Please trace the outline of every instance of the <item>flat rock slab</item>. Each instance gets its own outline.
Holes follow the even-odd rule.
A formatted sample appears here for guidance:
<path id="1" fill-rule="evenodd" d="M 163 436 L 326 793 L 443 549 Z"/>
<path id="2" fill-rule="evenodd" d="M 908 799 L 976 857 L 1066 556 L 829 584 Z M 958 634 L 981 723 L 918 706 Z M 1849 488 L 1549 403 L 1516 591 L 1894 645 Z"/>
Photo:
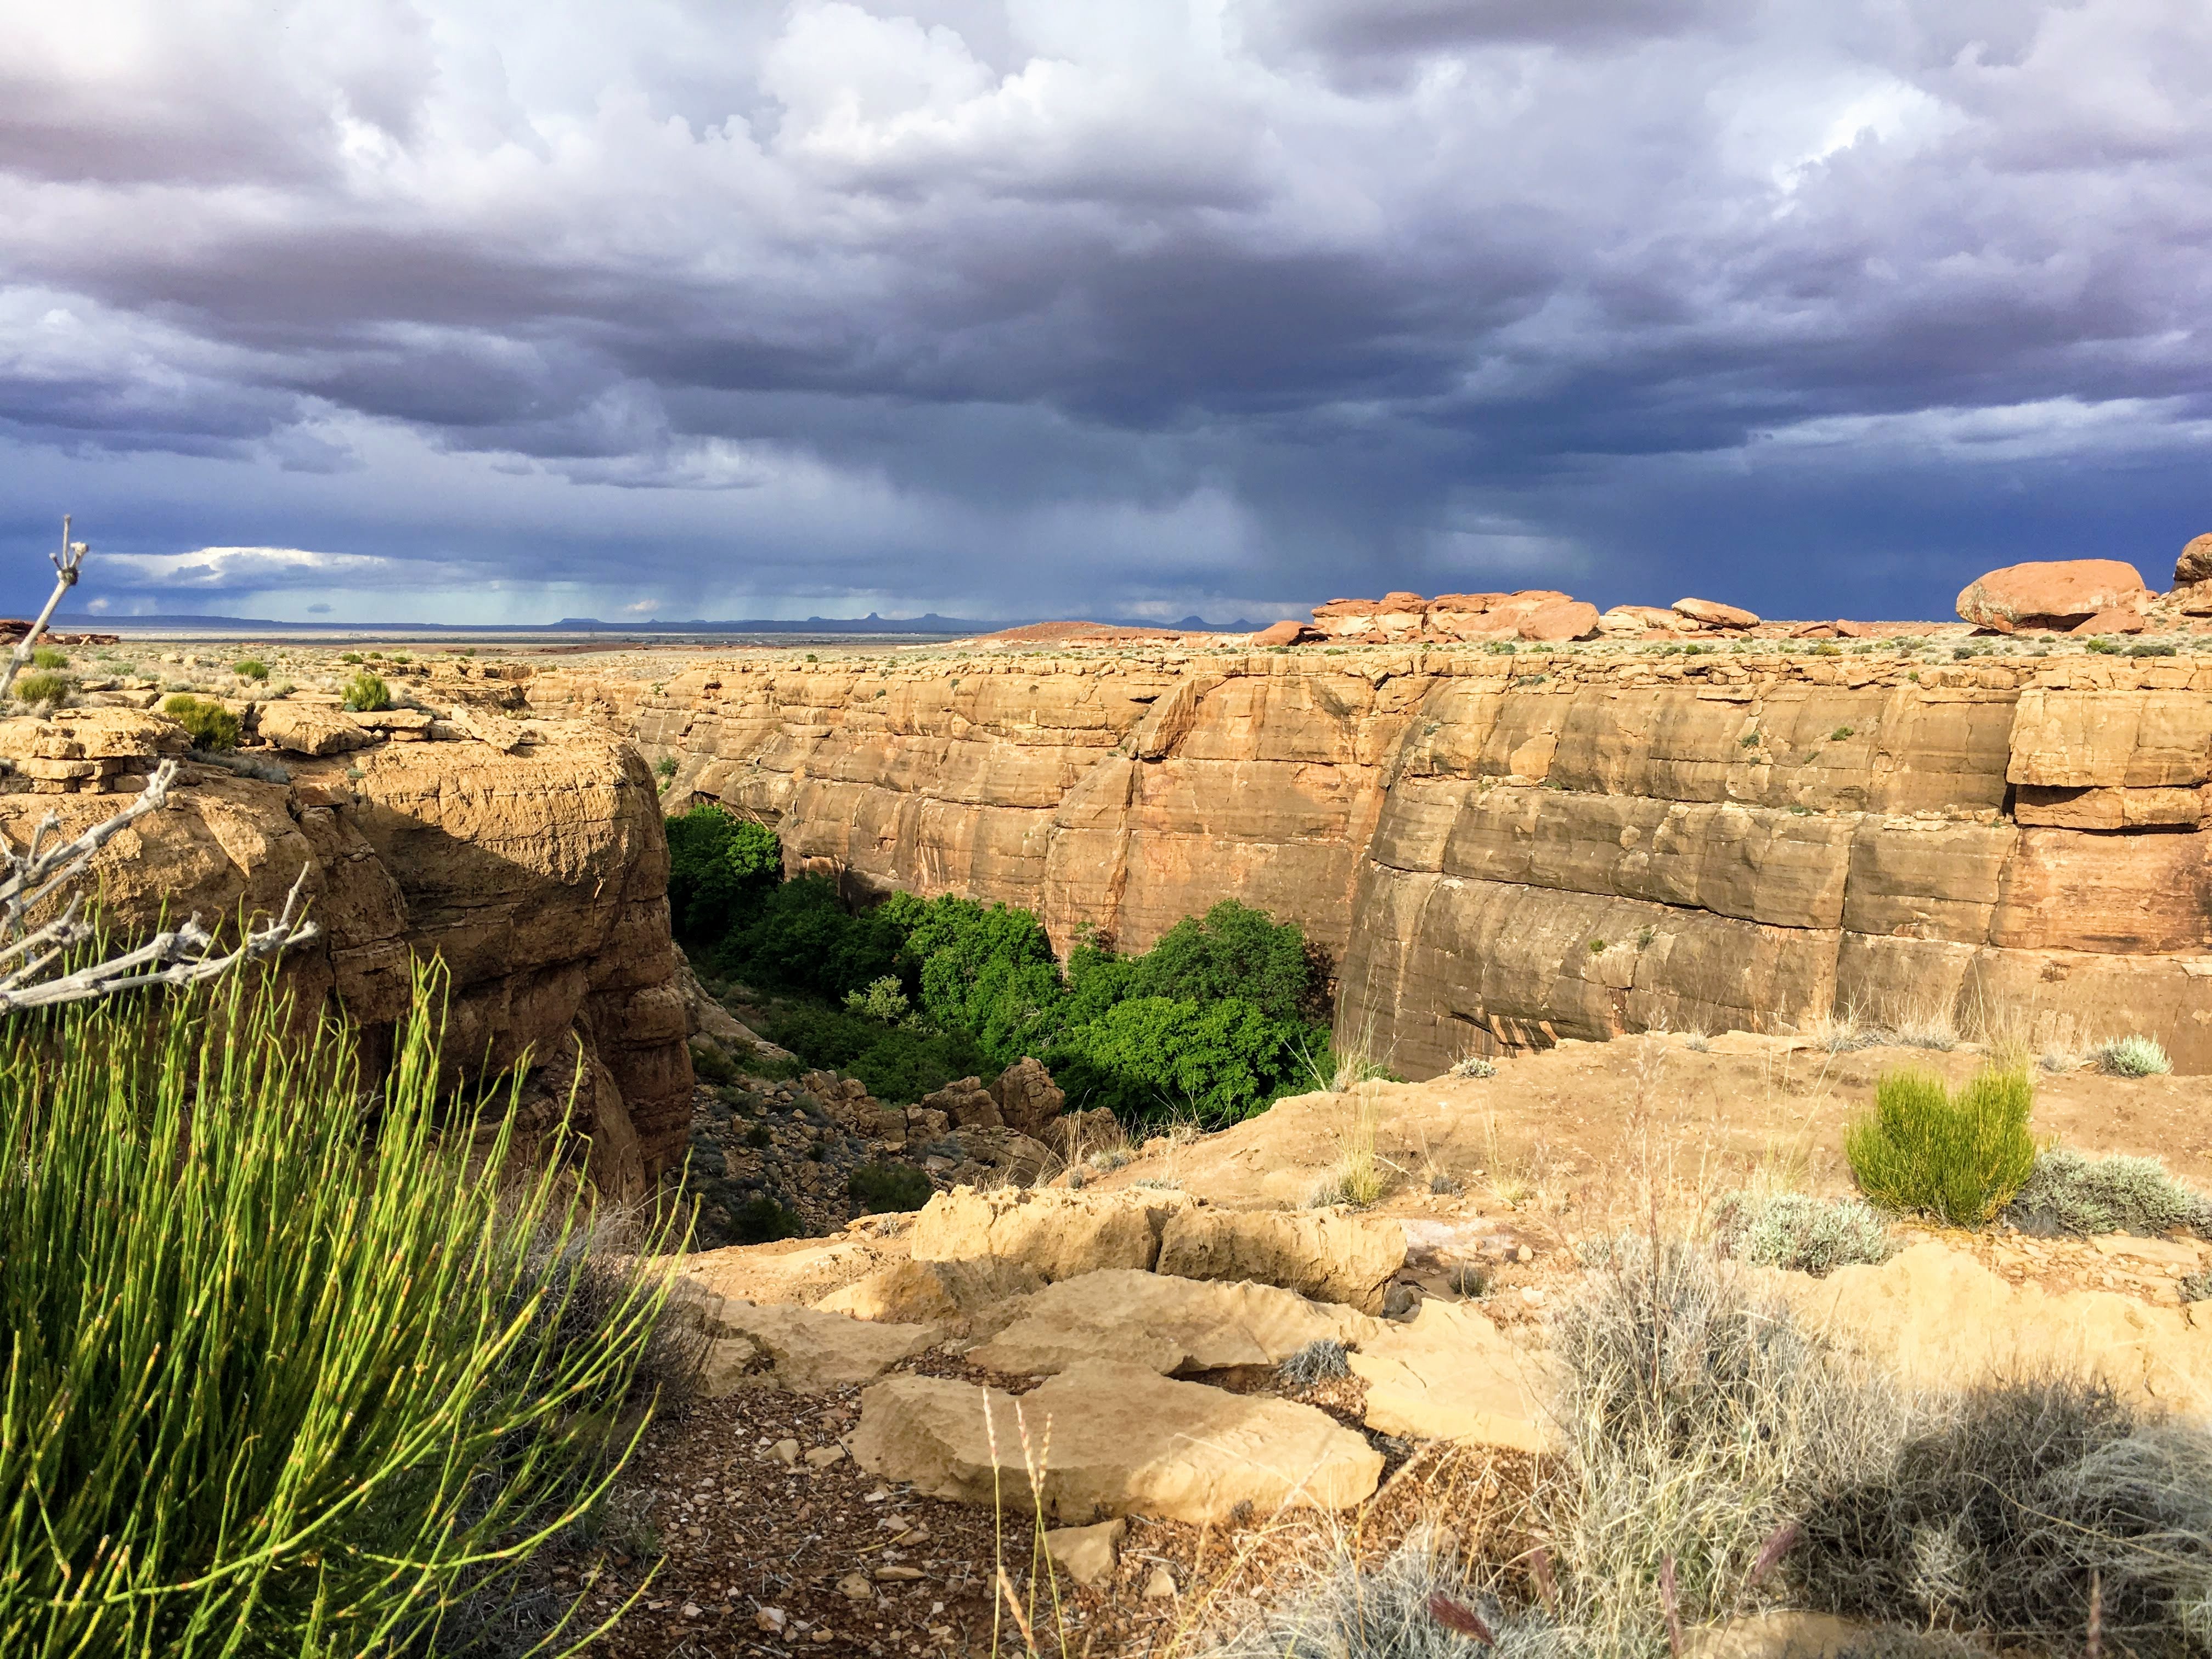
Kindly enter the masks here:
<path id="1" fill-rule="evenodd" d="M 1048 1521 L 1078 1525 L 1128 1513 L 1199 1524 L 1225 1520 L 1244 1503 L 1261 1516 L 1285 1507 L 1345 1510 L 1372 1495 L 1383 1460 L 1362 1437 L 1311 1407 L 1167 1379 L 1140 1366 L 1094 1359 L 1070 1369 L 1018 1398 L 964 1382 L 907 1374 L 888 1377 L 866 1390 L 852 1450 L 861 1467 L 886 1479 L 908 1482 L 927 1496 L 980 1504 L 1028 1505 L 1034 1498 L 1023 1454 L 1024 1431 L 1039 1468 L 1035 1496 Z"/>
<path id="2" fill-rule="evenodd" d="M 1543 1360 L 1514 1346 L 1483 1313 L 1468 1304 L 1432 1299 L 1424 1302 L 1413 1322 L 1386 1326 L 1348 1358 L 1352 1372 L 1367 1382 L 1364 1420 L 1370 1428 L 1397 1437 L 1434 1438 L 1534 1452 L 1554 1449 L 1558 1436 L 1547 1408 L 1553 1378 Z"/>
<path id="3" fill-rule="evenodd" d="M 813 1304 L 817 1308 L 877 1322 L 933 1324 L 972 1337 L 993 1334 L 1020 1315 L 1030 1296 L 1044 1288 L 1043 1278 L 1020 1263 L 988 1257 L 972 1261 L 890 1262 Z"/>
<path id="4" fill-rule="evenodd" d="M 1207 1207 L 1185 1210 L 1167 1219 L 1157 1263 L 1158 1272 L 1193 1279 L 1249 1281 L 1285 1288 L 1313 1299 L 1341 1304 L 1370 1314 L 1379 1312 L 1389 1279 L 1407 1264 L 1407 1246 L 1404 1228 L 1395 1219 L 1322 1212 L 1229 1211 Z"/>
<path id="5" fill-rule="evenodd" d="M 915 1261 L 964 1261 L 994 1257 L 1023 1265 L 1049 1281 L 1106 1268 L 1152 1269 L 1159 1255 L 1163 1230 L 1171 1217 L 1188 1210 L 1194 1201 L 1185 1193 L 1144 1188 L 1105 1192 L 1005 1188 L 985 1193 L 963 1187 L 930 1199 L 911 1229 L 911 1255 Z"/>
<path id="6" fill-rule="evenodd" d="M 684 1262 L 684 1279 L 701 1291 L 761 1304 L 775 1304 L 808 1305 L 906 1255 L 906 1239 L 894 1237 L 843 1237 L 786 1240 L 756 1245 L 731 1246 L 696 1254 Z"/>
<path id="7" fill-rule="evenodd" d="M 1803 1319 L 1857 1347 L 1909 1384 L 1949 1389 L 2011 1376 L 2070 1373 L 2100 1378 L 2131 1401 L 2154 1401 L 2179 1412 L 2212 1416 L 2212 1304 L 2156 1308 L 2133 1297 L 2097 1290 L 2052 1295 L 2032 1285 L 2014 1286 L 1972 1257 L 1929 1240 L 1911 1247 L 1881 1266 L 1846 1266 L 1822 1279 L 1777 1273 L 1777 1286 Z"/>
<path id="8" fill-rule="evenodd" d="M 776 1305 L 762 1306 L 729 1298 L 718 1298 L 699 1306 L 699 1321 L 710 1339 L 701 1386 L 707 1398 L 720 1398 L 745 1387 L 768 1386 L 798 1394 L 812 1394 L 875 1380 L 898 1362 L 935 1344 L 941 1334 L 935 1326 L 867 1322 L 844 1314 Z"/>
<path id="9" fill-rule="evenodd" d="M 1164 1375 L 1278 1363 L 1312 1341 L 1327 1338 L 1352 1345 L 1370 1341 L 1386 1328 L 1381 1322 L 1338 1304 L 1313 1302 L 1290 1291 L 1266 1285 L 1209 1283 L 1128 1269 L 1111 1269 L 1057 1282 L 1037 1292 L 994 1340 L 968 1354 L 971 1363 L 1003 1373 L 1036 1375 L 1061 1372 L 1103 1354 Z"/>

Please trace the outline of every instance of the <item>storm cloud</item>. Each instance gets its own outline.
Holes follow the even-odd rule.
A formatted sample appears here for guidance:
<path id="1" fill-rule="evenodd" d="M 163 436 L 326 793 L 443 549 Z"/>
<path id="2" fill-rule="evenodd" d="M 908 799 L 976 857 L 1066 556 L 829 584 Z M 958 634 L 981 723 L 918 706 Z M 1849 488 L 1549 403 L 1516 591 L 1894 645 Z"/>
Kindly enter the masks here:
<path id="1" fill-rule="evenodd" d="M 9 47 L 0 65 L 0 441 L 7 603 L 27 603 L 62 509 L 113 560 L 87 575 L 113 606 L 476 621 L 866 612 L 1275 616 L 1340 593 L 1557 586 L 1607 603 L 1712 593 L 1776 614 L 1936 614 L 1978 569 L 2021 557 L 2118 556 L 2160 582 L 2179 544 L 2212 523 L 2206 466 L 2212 429 L 2212 9 L 2189 0 L 807 0 L 792 3 L 3 3 Z"/>

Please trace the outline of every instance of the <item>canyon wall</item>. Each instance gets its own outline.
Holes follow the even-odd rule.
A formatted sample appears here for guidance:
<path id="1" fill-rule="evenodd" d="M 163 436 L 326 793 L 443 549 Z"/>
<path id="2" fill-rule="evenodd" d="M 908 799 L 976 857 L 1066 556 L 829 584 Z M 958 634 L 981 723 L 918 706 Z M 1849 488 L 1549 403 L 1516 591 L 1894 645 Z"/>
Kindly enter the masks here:
<path id="1" fill-rule="evenodd" d="M 1891 1024 L 1932 1020 L 2054 1042 L 2148 1031 L 2189 1071 L 2212 1069 L 2212 889 L 2206 787 L 2212 775 L 2212 659 L 2075 655 L 1934 666 L 1886 655 L 1493 654 L 1465 648 L 1280 653 L 1230 651 L 830 662 L 721 660 L 654 684 L 604 672 L 539 675 L 528 688 L 534 706 L 613 724 L 678 766 L 668 799 L 714 799 L 775 825 L 793 866 L 834 872 L 851 891 L 949 891 L 1032 908 L 1063 945 L 1085 921 L 1139 949 L 1178 919 L 1231 896 L 1298 921 L 1339 963 L 1338 1032 L 1411 1076 L 1431 1075 L 1466 1054 L 1649 1029 L 1801 1030 L 1836 1018 Z"/>
<path id="2" fill-rule="evenodd" d="M 689 1123 L 692 1079 L 666 919 L 666 843 L 653 783 L 633 745 L 592 727 L 562 725 L 510 752 L 468 738 L 387 744 L 323 760 L 287 756 L 280 783 L 186 758 L 168 805 L 123 830 L 97 855 L 88 874 L 111 922 L 128 938 L 191 911 L 210 926 L 277 910 L 301 870 L 319 936 L 283 959 L 304 1008 L 335 1003 L 363 1028 L 369 1063 L 377 1064 L 409 1000 L 412 962 L 438 955 L 452 975 L 446 1053 L 456 1073 L 532 1059 L 520 1107 L 526 1134 L 567 1116 L 592 1138 L 590 1165 L 602 1188 L 630 1197 L 681 1154 Z M 111 815 L 162 755 L 185 746 L 178 727 L 147 715 L 104 709 L 0 723 L 9 793 L 0 793 L 0 830 L 19 849 L 50 810 L 68 836 Z"/>

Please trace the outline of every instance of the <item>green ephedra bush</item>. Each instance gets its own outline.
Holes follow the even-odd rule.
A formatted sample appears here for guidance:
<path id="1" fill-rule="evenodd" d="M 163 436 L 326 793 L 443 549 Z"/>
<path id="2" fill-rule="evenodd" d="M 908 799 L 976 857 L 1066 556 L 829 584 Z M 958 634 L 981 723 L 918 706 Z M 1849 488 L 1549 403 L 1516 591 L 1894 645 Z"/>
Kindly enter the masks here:
<path id="1" fill-rule="evenodd" d="M 363 670 L 351 676 L 342 688 L 343 706 L 347 710 L 356 712 L 377 712 L 392 708 L 392 697 L 388 684 L 379 676 Z"/>
<path id="2" fill-rule="evenodd" d="M 15 1019 L 0 1055 L 0 1328 L 9 1346 L 0 1423 L 0 1652 L 18 1656 L 342 1656 L 435 1650 L 505 1589 L 505 1577 L 553 1532 L 583 1517 L 606 1487 L 642 1419 L 634 1396 L 675 1271 L 674 1240 L 655 1231 L 623 1258 L 588 1251 L 598 1218 L 557 1149 L 535 1160 L 509 1145 L 506 1096 L 441 1121 L 437 1053 L 443 986 L 420 975 L 388 1080 L 368 1085 L 339 1028 L 304 1035 L 288 1005 L 258 971 L 159 1003 L 125 997 Z"/>
<path id="3" fill-rule="evenodd" d="M 194 746 L 205 750 L 225 751 L 237 749 L 243 732 L 239 716 L 216 702 L 182 694 L 168 696 L 162 704 L 162 713 L 182 726 L 192 738 Z"/>
<path id="4" fill-rule="evenodd" d="M 21 675 L 14 683 L 13 696 L 26 704 L 59 703 L 64 701 L 74 688 L 74 682 L 66 674 L 42 671 Z"/>
<path id="5" fill-rule="evenodd" d="M 2034 1091 L 2027 1070 L 1987 1068 L 1955 1093 L 1933 1073 L 1906 1069 L 1887 1073 L 1879 1079 L 1875 1113 L 1850 1127 L 1845 1142 L 1846 1158 L 1861 1188 L 1874 1202 L 1893 1210 L 1927 1213 L 1962 1227 L 1984 1225 L 2018 1193 L 2033 1170 L 2038 1149 L 2027 1125 Z"/>

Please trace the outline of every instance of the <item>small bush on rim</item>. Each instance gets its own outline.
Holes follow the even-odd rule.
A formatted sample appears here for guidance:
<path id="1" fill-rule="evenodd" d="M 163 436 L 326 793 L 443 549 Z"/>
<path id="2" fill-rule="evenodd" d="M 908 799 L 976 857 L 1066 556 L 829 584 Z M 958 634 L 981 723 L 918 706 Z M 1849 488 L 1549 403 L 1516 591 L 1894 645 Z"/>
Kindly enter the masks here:
<path id="1" fill-rule="evenodd" d="M 2172 1071 L 2171 1060 L 2160 1044 L 2152 1038 L 2140 1034 L 2133 1034 L 2102 1043 L 2094 1053 L 2099 1068 L 2109 1074 L 2133 1078 L 2166 1074 Z"/>
<path id="2" fill-rule="evenodd" d="M 378 712 L 392 708 L 392 697 L 388 684 L 379 676 L 363 670 L 350 677 L 342 689 L 343 705 L 345 709 L 355 712 Z"/>
<path id="3" fill-rule="evenodd" d="M 161 712 L 184 726 L 197 748 L 222 753 L 236 749 L 243 734 L 240 717 L 216 702 L 186 695 L 173 695 L 164 700 Z"/>
<path id="4" fill-rule="evenodd" d="M 2027 1126 L 2034 1091 L 2025 1066 L 2005 1070 L 1985 1067 L 1955 1093 L 1933 1073 L 1908 1070 L 1886 1073 L 1878 1082 L 1875 1113 L 1851 1126 L 1845 1137 L 1846 1158 L 1862 1189 L 1872 1200 L 1891 1210 L 1926 1213 L 1961 1226 L 1984 1225 L 2020 1191 L 2033 1172 L 2038 1150 Z"/>
<path id="5" fill-rule="evenodd" d="M 856 1168 L 848 1178 L 848 1194 L 870 1212 L 902 1212 L 918 1211 L 927 1205 L 935 1190 L 926 1173 L 912 1164 L 883 1160 Z"/>

